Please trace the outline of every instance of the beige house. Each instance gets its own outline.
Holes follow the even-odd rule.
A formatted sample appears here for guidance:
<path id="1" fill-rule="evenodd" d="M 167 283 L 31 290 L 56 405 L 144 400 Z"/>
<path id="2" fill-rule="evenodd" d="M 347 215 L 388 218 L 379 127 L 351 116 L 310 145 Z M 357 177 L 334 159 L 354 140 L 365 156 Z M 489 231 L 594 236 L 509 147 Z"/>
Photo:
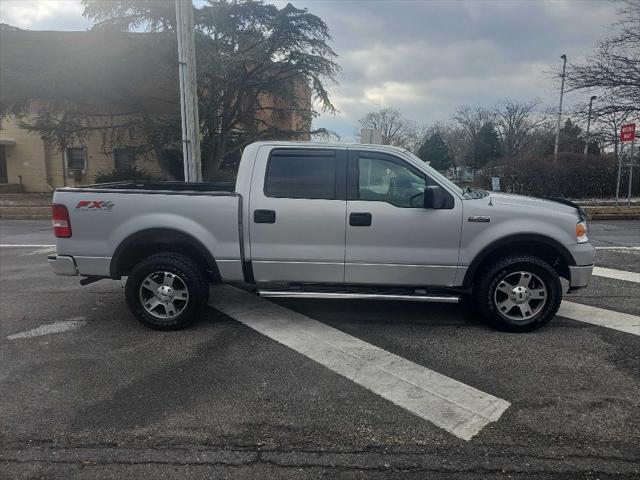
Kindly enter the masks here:
<path id="1" fill-rule="evenodd" d="M 165 176 L 154 156 L 133 156 L 132 149 L 136 143 L 133 138 L 131 143 L 108 151 L 104 150 L 101 135 L 90 136 L 86 141 L 76 143 L 62 151 L 49 145 L 37 134 L 20 127 L 18 121 L 28 121 L 27 117 L 19 119 L 9 116 L 0 120 L 0 183 L 14 186 L 13 191 L 38 192 L 46 192 L 58 187 L 80 185 L 94 182 L 98 173 L 109 173 L 115 170 L 126 170 L 134 166 L 154 176 L 161 177 Z"/>
<path id="2" fill-rule="evenodd" d="M 150 115 L 163 115 L 174 111 L 179 98 L 176 62 L 175 36 L 158 33 L 134 33 L 82 32 L 26 31 L 0 25 L 0 98 L 39 98 L 34 92 L 53 90 L 69 102 L 98 119 L 114 113 L 122 118 L 122 111 L 130 100 Z M 58 187 L 95 183 L 97 174 L 128 170 L 134 166 L 158 178 L 173 179 L 163 160 L 164 169 L 153 153 L 136 153 L 135 148 L 140 142 L 133 130 L 127 135 L 118 134 L 118 142 L 105 142 L 101 132 L 74 141 L 61 151 L 37 134 L 20 127 L 18 123 L 29 123 L 39 115 L 38 104 L 31 102 L 22 117 L 8 115 L 0 119 L 0 191 L 48 192 Z M 261 114 L 259 120 L 269 120 L 283 130 L 309 132 L 310 123 L 303 115 L 293 114 L 275 120 L 267 110 Z M 311 91 L 306 85 L 298 85 L 296 95 L 311 107 Z M 42 71 L 63 82 L 53 86 L 42 80 Z M 181 154 L 178 148 L 164 150 L 159 154 L 174 158 Z M 263 100 L 266 106 L 281 106 L 282 100 Z"/>

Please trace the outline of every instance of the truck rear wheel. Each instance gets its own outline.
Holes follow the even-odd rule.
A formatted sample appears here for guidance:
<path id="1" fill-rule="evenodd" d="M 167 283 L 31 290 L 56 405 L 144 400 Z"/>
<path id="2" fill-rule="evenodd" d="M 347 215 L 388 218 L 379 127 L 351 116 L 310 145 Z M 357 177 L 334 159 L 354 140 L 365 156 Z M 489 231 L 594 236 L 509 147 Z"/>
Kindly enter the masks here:
<path id="1" fill-rule="evenodd" d="M 537 257 L 529 255 L 514 255 L 502 259 L 483 272 L 474 288 L 474 296 L 477 306 L 489 323 L 501 330 L 513 332 L 526 332 L 540 328 L 551 320 L 558 310 L 562 297 L 562 288 L 557 271 L 545 261 Z"/>
<path id="2" fill-rule="evenodd" d="M 208 302 L 208 284 L 197 264 L 190 257 L 177 253 L 166 252 L 155 254 L 144 259 L 133 268 L 126 282 L 125 292 L 128 308 L 140 322 L 151 328 L 159 330 L 175 330 L 184 328 L 196 320 Z"/>

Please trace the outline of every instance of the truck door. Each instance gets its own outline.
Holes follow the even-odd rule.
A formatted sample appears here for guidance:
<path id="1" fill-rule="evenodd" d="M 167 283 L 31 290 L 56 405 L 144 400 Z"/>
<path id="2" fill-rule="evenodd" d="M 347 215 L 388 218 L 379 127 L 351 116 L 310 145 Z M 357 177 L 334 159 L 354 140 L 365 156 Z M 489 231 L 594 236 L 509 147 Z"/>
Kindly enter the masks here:
<path id="1" fill-rule="evenodd" d="M 424 209 L 423 194 L 425 187 L 437 183 L 401 157 L 390 154 L 353 149 L 349 151 L 345 273 L 345 283 L 423 286 L 431 285 L 454 286 L 458 262 L 462 215 L 462 201 L 454 196 L 454 209 Z"/>
<path id="2" fill-rule="evenodd" d="M 249 204 L 250 255 L 255 282 L 290 282 L 343 283 L 344 277 L 347 150 L 330 148 L 287 148 L 263 146 L 259 149 L 252 177 Z"/>

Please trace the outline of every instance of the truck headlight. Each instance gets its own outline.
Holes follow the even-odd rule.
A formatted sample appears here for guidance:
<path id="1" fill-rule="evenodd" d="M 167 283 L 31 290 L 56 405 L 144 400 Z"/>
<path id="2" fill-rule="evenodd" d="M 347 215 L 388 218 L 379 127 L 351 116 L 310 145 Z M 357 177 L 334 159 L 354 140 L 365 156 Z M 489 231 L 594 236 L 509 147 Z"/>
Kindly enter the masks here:
<path id="1" fill-rule="evenodd" d="M 576 225 L 576 233 L 577 243 L 585 243 L 589 241 L 588 234 L 588 226 L 586 220 L 585 220 L 578 222 Z"/>

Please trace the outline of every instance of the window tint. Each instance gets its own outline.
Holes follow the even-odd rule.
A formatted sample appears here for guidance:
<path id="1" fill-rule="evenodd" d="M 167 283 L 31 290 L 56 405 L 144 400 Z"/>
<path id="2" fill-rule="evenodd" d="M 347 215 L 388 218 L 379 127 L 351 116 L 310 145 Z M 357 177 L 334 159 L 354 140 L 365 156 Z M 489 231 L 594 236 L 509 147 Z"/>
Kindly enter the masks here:
<path id="1" fill-rule="evenodd" d="M 423 197 L 425 186 L 434 183 L 425 181 L 425 177 L 398 163 L 378 158 L 369 158 L 364 154 L 360 154 L 358 161 L 358 198 L 362 200 L 387 202 L 399 207 L 412 207 L 421 208 L 424 202 Z"/>
<path id="2" fill-rule="evenodd" d="M 336 199 L 336 177 L 337 169 L 335 152 L 306 155 L 302 154 L 280 154 L 276 152 L 271 155 L 268 163 L 265 182 L 265 195 L 270 197 L 320 199 Z"/>
<path id="3" fill-rule="evenodd" d="M 70 170 L 82 170 L 86 169 L 86 163 L 85 148 L 67 148 L 67 168 Z"/>

